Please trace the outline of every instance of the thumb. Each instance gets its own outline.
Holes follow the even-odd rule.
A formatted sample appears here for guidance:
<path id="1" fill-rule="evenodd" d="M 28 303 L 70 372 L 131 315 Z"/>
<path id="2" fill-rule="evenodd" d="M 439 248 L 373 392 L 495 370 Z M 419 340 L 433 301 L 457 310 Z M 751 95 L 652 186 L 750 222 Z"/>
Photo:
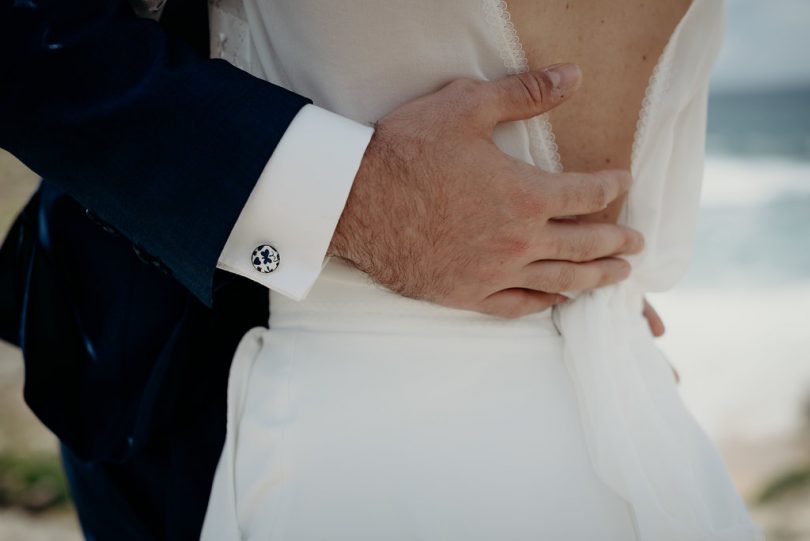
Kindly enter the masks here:
<path id="1" fill-rule="evenodd" d="M 494 125 L 501 122 L 527 119 L 551 110 L 566 99 L 580 86 L 581 72 L 577 65 L 569 63 L 561 63 L 522 73 L 509 76 L 494 82 L 486 83 L 491 94 L 489 98 L 492 104 L 490 119 Z"/>

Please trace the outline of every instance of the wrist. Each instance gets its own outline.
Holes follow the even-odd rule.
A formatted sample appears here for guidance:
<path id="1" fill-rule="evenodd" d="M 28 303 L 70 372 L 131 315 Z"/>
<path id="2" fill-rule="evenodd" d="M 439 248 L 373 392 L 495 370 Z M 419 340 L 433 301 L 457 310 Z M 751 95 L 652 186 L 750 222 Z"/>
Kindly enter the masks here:
<path id="1" fill-rule="evenodd" d="M 327 251 L 327 256 L 336 256 L 356 262 L 359 258 L 358 247 L 368 242 L 363 237 L 363 232 L 372 229 L 372 206 L 373 192 L 380 189 L 380 182 L 383 178 L 378 165 L 381 146 L 377 130 L 375 130 L 365 151 L 349 192 L 347 200 L 336 226 Z"/>

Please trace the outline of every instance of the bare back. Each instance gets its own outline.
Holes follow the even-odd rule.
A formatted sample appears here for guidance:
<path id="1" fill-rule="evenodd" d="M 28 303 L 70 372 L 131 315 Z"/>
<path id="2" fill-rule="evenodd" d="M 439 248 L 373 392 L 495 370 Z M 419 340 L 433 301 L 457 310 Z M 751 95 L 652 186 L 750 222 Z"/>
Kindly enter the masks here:
<path id="1" fill-rule="evenodd" d="M 559 62 L 575 62 L 583 71 L 583 84 L 569 102 L 549 113 L 564 169 L 574 171 L 592 171 L 615 168 L 630 169 L 632 149 L 641 105 L 652 72 L 671 35 L 689 7 L 691 0 L 612 0 L 608 2 L 589 0 L 508 0 L 511 17 L 522 43 L 529 65 L 532 69 Z M 599 221 L 617 221 L 623 200 L 618 200 L 602 213 L 588 218 Z"/>

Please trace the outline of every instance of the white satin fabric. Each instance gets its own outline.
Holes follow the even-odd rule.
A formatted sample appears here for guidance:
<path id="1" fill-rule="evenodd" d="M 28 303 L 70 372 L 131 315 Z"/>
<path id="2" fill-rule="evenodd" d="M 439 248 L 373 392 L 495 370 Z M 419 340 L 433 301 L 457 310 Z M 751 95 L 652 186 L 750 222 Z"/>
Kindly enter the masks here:
<path id="1" fill-rule="evenodd" d="M 722 38 L 722 0 L 694 0 L 656 65 L 639 122 L 632 158 L 633 185 L 620 221 L 645 233 L 645 252 L 631 258 L 634 274 L 624 283 L 579 295 L 550 314 L 507 322 L 403 299 L 372 284 L 365 275 L 332 259 L 306 300 L 296 303 L 272 293 L 270 331 L 255 329 L 243 339 L 231 370 L 228 438 L 217 472 L 203 532 L 203 539 L 520 539 L 639 539 L 644 541 L 727 540 L 741 541 L 761 539 L 712 444 L 682 404 L 669 368 L 640 317 L 643 293 L 668 289 L 684 272 L 690 258 L 702 172 L 708 76 Z M 389 1 L 244 0 L 248 36 L 237 52 L 252 73 L 313 98 L 316 104 L 361 122 L 374 121 L 403 101 L 432 91 L 457 76 L 492 80 L 525 68 L 525 58 L 504 3 L 497 0 Z M 500 125 L 494 137 L 501 150 L 545 169 L 560 170 L 550 123 L 543 117 Z"/>
<path id="2" fill-rule="evenodd" d="M 622 541 L 635 538 L 631 509 L 595 475 L 579 422 L 576 396 L 562 359 L 563 341 L 548 312 L 509 322 L 405 298 L 370 283 L 365 275 L 339 260 L 334 260 L 303 303 L 275 294 L 270 329 L 254 329 L 243 340 L 233 362 L 229 384 L 228 436 L 212 490 L 203 540 L 315 541 L 388 541 L 583 540 Z"/>

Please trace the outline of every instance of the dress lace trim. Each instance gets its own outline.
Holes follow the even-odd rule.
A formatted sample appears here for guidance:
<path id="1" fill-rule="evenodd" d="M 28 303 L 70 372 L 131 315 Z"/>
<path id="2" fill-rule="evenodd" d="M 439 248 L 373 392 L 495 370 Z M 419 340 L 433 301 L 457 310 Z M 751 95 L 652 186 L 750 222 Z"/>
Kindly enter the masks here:
<path id="1" fill-rule="evenodd" d="M 498 47 L 498 52 L 509 74 L 523 73 L 529 70 L 529 66 L 526 54 L 513 22 L 505 0 L 482 0 L 484 13 Z M 545 163 L 538 163 L 537 165 L 552 172 L 559 172 L 563 170 L 556 140 L 548 114 L 546 113 L 528 120 L 526 122 L 532 144 L 541 148 Z"/>
<path id="2" fill-rule="evenodd" d="M 529 70 L 528 60 L 505 0 L 482 0 L 484 12 L 497 44 L 499 54 L 509 74 L 521 73 Z M 672 38 L 670 38 L 653 69 L 645 91 L 636 125 L 631 152 L 631 170 L 635 173 L 636 166 L 643 144 L 647 137 L 648 126 L 655 104 L 659 101 L 659 95 L 663 91 L 667 77 Z M 544 114 L 527 121 L 531 139 L 534 144 L 542 147 L 547 163 L 539 165 L 553 172 L 561 172 L 563 168 L 555 135 L 548 114 Z"/>
<path id="3" fill-rule="evenodd" d="M 642 145 L 647 138 L 648 126 L 656 103 L 661 101 L 660 97 L 665 88 L 670 71 L 669 67 L 671 63 L 669 59 L 672 54 L 672 46 L 673 40 L 671 36 L 652 71 L 645 91 L 636 125 L 631 154 L 631 171 L 635 174 Z M 676 26 L 676 31 L 681 25 Z"/>

